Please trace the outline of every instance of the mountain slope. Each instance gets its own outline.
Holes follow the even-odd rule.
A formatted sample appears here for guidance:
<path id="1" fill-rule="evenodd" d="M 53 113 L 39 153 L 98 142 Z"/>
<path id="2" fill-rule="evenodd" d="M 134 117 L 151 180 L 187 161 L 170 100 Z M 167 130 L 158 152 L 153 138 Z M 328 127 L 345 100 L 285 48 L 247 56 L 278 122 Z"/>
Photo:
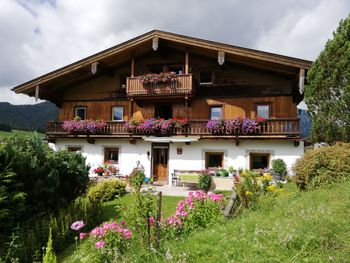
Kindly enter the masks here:
<path id="1" fill-rule="evenodd" d="M 33 105 L 13 105 L 9 103 L 5 102 L 0 102 L 0 123 L 4 123 L 9 125 L 12 129 L 27 130 L 31 130 L 44 131 L 46 126 L 46 122 L 50 120 L 56 120 L 58 117 L 58 108 L 53 104 L 49 102 L 45 102 Z"/>

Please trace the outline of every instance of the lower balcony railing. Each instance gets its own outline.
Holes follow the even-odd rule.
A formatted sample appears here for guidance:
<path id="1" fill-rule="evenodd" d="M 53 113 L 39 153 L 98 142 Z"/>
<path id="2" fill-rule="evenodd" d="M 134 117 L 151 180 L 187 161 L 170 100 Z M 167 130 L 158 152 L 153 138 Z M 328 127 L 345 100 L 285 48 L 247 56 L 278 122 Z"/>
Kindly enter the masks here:
<path id="1" fill-rule="evenodd" d="M 229 133 L 225 131 L 215 132 L 212 131 L 206 127 L 208 120 L 189 120 L 187 125 L 182 128 L 171 129 L 165 132 L 147 132 L 140 130 L 130 130 L 126 127 L 125 122 L 106 122 L 106 126 L 98 132 L 93 133 L 83 132 L 68 132 L 63 129 L 63 122 L 51 121 L 47 123 L 47 128 L 46 135 L 54 137 L 69 137 L 75 135 L 104 136 L 120 137 L 139 136 L 176 136 L 180 135 L 184 136 L 193 135 L 191 136 L 212 137 L 227 137 L 264 136 L 279 137 L 283 136 L 288 137 L 299 137 L 300 135 L 299 119 L 269 119 L 260 125 L 260 129 L 252 133 L 246 133 L 239 129 L 233 133 Z"/>

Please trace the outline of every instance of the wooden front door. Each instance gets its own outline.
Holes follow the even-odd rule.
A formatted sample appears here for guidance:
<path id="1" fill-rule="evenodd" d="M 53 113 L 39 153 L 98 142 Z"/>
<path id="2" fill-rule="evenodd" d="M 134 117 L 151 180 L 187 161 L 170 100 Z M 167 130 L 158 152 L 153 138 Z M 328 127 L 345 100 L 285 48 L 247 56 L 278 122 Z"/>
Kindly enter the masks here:
<path id="1" fill-rule="evenodd" d="M 153 171 L 154 181 L 157 181 L 167 183 L 168 179 L 168 162 L 169 144 L 153 144 L 152 149 L 153 147 L 153 152 L 152 156 L 153 162 Z"/>

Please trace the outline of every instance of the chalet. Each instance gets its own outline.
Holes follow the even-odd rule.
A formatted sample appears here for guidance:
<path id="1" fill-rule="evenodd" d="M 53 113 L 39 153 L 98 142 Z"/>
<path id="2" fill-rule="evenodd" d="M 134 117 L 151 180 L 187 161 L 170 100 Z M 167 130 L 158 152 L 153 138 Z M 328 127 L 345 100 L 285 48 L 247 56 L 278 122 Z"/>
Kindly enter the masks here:
<path id="1" fill-rule="evenodd" d="M 297 116 L 297 105 L 303 98 L 303 89 L 306 74 L 311 65 L 309 61 L 156 30 L 147 33 L 20 85 L 13 88 L 16 93 L 22 93 L 55 103 L 60 108 L 59 121 L 48 121 L 46 136 L 54 149 L 67 149 L 73 151 L 81 151 L 92 168 L 107 162 L 118 163 L 121 174 L 129 174 L 138 161 L 144 166 L 147 176 L 152 176 L 160 182 L 171 183 L 171 175 L 174 170 L 199 170 L 211 167 L 228 167 L 232 166 L 236 169 L 254 169 L 270 167 L 273 159 L 282 158 L 290 168 L 296 159 L 303 155 L 304 146 L 300 136 L 299 120 Z M 77 116 L 86 121 L 83 128 L 82 121 L 72 121 Z"/>

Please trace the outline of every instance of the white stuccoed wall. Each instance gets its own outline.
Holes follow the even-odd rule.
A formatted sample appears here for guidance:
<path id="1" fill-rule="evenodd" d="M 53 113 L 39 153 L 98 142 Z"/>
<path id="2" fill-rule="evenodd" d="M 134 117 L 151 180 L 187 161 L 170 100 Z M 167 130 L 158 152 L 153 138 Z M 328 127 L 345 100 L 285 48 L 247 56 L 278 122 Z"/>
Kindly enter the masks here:
<path id="1" fill-rule="evenodd" d="M 150 175 L 151 163 L 147 156 L 147 151 L 151 152 L 151 143 L 138 140 L 136 144 L 130 144 L 129 140 L 115 139 L 99 139 L 95 140 L 95 144 L 90 144 L 84 139 L 58 139 L 55 144 L 50 144 L 51 147 L 56 150 L 63 150 L 67 148 L 67 146 L 82 146 L 82 154 L 86 157 L 86 161 L 91 167 L 91 171 L 99 165 L 103 164 L 104 154 L 104 147 L 119 147 L 119 165 L 118 165 L 121 174 L 129 175 L 135 166 L 136 168 L 136 162 L 139 161 L 144 167 L 146 176 L 149 177 Z"/>
<path id="2" fill-rule="evenodd" d="M 281 158 L 285 161 L 290 170 L 297 158 L 302 157 L 305 149 L 302 141 L 299 146 L 295 147 L 293 141 L 264 140 L 260 141 L 256 140 L 241 140 L 237 147 L 233 140 L 201 140 L 187 145 L 184 143 L 171 143 L 169 151 L 169 178 L 168 182 L 171 183 L 171 174 L 175 169 L 186 170 L 201 170 L 205 168 L 205 151 L 213 151 L 224 152 L 224 168 L 232 166 L 236 169 L 242 168 L 249 169 L 249 153 L 254 152 L 271 153 L 271 160 Z M 144 166 L 146 175 L 148 178 L 151 173 L 151 158 L 147 158 L 147 151 L 152 152 L 151 147 L 151 143 L 140 140 L 136 140 L 136 144 L 130 144 L 129 140 L 117 139 L 99 139 L 95 140 L 95 144 L 90 144 L 84 139 L 58 139 L 55 144 L 49 144 L 54 150 L 65 149 L 69 146 L 82 146 L 82 151 L 88 163 L 93 169 L 103 163 L 103 147 L 119 147 L 119 166 L 121 174 L 129 174 L 136 165 L 137 160 Z M 177 148 L 182 148 L 182 155 L 177 155 Z"/>

